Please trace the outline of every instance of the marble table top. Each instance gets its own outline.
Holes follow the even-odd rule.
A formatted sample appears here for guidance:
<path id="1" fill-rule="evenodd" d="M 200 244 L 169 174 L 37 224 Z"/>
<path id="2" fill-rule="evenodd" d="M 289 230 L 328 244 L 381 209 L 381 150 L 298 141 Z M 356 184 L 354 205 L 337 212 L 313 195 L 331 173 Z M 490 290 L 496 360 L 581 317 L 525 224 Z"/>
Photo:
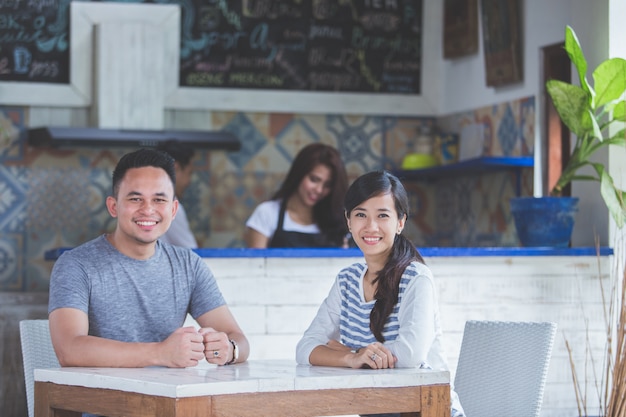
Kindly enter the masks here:
<path id="1" fill-rule="evenodd" d="M 439 384 L 448 384 L 450 380 L 449 372 L 403 368 L 378 370 L 309 366 L 303 366 L 287 360 L 256 360 L 229 366 L 215 366 L 203 362 L 198 367 L 179 369 L 159 367 L 139 368 L 69 368 L 35 369 L 35 381 L 94 388 L 112 389 L 143 394 L 175 398 L 243 393 L 293 391 L 298 390 L 344 389 L 374 387 L 397 387 Z"/>

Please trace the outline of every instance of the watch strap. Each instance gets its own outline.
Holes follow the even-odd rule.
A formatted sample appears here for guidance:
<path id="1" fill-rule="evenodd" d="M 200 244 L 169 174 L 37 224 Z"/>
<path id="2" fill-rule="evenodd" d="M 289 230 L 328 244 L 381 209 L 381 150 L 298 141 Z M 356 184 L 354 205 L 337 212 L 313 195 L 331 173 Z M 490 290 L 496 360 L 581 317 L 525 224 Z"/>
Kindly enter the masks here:
<path id="1" fill-rule="evenodd" d="M 235 340 L 231 339 L 229 340 L 233 347 L 233 355 L 232 359 L 228 362 L 225 364 L 228 365 L 232 364 L 236 362 L 239 356 L 239 351 L 238 346 Z"/>

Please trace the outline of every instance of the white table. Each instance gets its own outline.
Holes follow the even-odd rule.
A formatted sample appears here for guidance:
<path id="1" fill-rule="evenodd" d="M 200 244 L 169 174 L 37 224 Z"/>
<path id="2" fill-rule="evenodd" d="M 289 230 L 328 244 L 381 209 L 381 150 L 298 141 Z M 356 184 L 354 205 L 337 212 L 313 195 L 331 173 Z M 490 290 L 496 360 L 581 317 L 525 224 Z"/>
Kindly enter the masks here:
<path id="1" fill-rule="evenodd" d="M 357 370 L 341 368 L 298 366 L 293 361 L 271 360 L 260 360 L 222 367 L 206 365 L 195 368 L 178 369 L 162 368 L 62 368 L 35 370 L 35 417 L 74 417 L 86 412 L 113 417 L 117 416 L 140 417 L 148 416 L 171 417 L 222 417 L 251 416 L 294 417 L 393 412 L 403 412 L 407 416 L 436 417 L 450 416 L 450 377 L 448 372 L 411 369 Z"/>

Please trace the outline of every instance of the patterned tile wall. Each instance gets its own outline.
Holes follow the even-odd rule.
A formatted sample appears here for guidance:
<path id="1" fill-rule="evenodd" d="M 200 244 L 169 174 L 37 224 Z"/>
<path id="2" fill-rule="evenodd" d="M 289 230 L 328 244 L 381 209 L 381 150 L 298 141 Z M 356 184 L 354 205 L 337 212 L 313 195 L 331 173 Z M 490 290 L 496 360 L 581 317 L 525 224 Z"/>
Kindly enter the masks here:
<path id="1" fill-rule="evenodd" d="M 397 118 L 389 117 L 216 112 L 212 114 L 214 128 L 228 130 L 242 139 L 242 150 L 234 153 L 219 151 L 199 151 L 194 160 L 194 173 L 190 187 L 181 198 L 197 238 L 203 247 L 241 247 L 245 221 L 257 204 L 266 199 L 277 189 L 298 150 L 308 143 L 319 142 L 335 146 L 340 150 L 351 180 L 368 171 L 378 169 L 398 170 L 405 154 L 412 151 L 421 126 L 437 127 L 441 131 L 458 134 L 463 126 L 470 123 L 482 123 L 487 125 L 484 151 L 485 155 L 529 155 L 533 153 L 534 133 L 534 98 L 530 98 L 439 118 Z M 27 146 L 23 133 L 28 124 L 28 108 L 0 107 L 0 291 L 47 291 L 51 263 L 43 260 L 45 251 L 56 247 L 73 247 L 112 229 L 115 223 L 106 210 L 104 202 L 110 190 L 110 176 L 115 163 L 129 148 L 52 150 Z M 508 198 L 515 193 L 515 177 L 507 171 L 431 181 L 404 181 L 411 198 L 412 214 L 406 232 L 418 246 L 514 246 L 518 244 L 508 207 Z M 532 168 L 523 174 L 523 194 L 532 194 Z"/>

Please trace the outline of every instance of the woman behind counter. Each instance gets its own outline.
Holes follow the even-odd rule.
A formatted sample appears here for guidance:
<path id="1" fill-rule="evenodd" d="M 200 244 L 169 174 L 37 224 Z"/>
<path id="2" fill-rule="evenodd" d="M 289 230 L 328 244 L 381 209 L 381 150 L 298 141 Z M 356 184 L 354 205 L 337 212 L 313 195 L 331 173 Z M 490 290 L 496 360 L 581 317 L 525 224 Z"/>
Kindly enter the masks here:
<path id="1" fill-rule="evenodd" d="M 364 255 L 365 263 L 356 263 L 340 271 L 329 294 L 320 307 L 313 321 L 297 345 L 296 358 L 298 363 L 323 366 L 381 369 L 399 367 L 414 367 L 430 369 L 449 370 L 440 340 L 442 335 L 434 277 L 413 244 L 402 233 L 409 211 L 407 194 L 399 179 L 384 171 L 377 171 L 360 176 L 348 189 L 345 199 L 345 214 L 352 237 Z M 453 417 L 465 416 L 453 390 L 451 396 Z M 384 414 L 384 416 L 399 416 L 399 414 Z"/>
<path id="2" fill-rule="evenodd" d="M 341 247 L 347 245 L 346 238 L 347 230 L 343 213 L 343 200 L 347 187 L 347 175 L 339 151 L 328 145 L 316 143 L 306 146 L 297 154 L 284 181 L 279 189 L 270 200 L 262 203 L 256 208 L 246 223 L 245 241 L 247 246 L 253 248 Z"/>

